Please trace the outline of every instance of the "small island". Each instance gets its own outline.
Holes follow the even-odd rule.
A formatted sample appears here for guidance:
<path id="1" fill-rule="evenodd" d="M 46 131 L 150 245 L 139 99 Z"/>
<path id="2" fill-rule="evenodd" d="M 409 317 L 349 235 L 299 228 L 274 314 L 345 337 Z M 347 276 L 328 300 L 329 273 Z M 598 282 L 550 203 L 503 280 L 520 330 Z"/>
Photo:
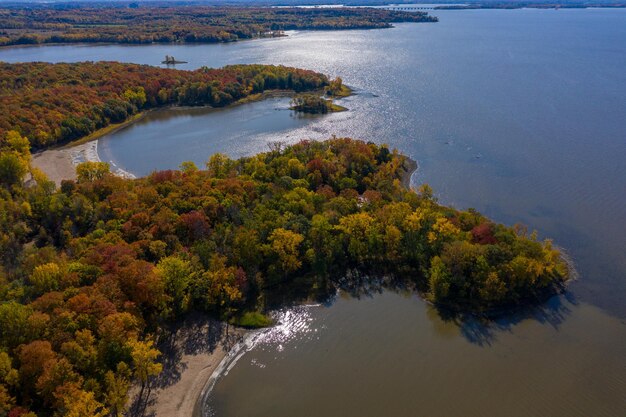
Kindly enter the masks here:
<path id="1" fill-rule="evenodd" d="M 343 81 L 339 76 L 329 82 L 324 93 L 324 97 L 318 94 L 309 93 L 296 95 L 292 100 L 290 109 L 297 112 L 313 114 L 324 114 L 332 112 L 340 112 L 348 110 L 348 109 L 333 102 L 332 98 L 342 98 L 350 96 L 353 92 L 350 88 L 343 84 Z"/>
<path id="2" fill-rule="evenodd" d="M 186 61 L 176 60 L 173 56 L 166 55 L 165 58 L 165 60 L 161 62 L 163 64 L 170 65 L 183 64 L 188 62 Z"/>
<path id="3" fill-rule="evenodd" d="M 299 94 L 292 98 L 290 109 L 297 112 L 313 114 L 325 114 L 331 112 L 337 112 L 346 111 L 348 108 L 335 104 L 332 100 L 313 94 Z"/>
<path id="4" fill-rule="evenodd" d="M 330 81 L 326 90 L 326 96 L 334 98 L 340 98 L 347 97 L 353 94 L 352 89 L 345 85 L 341 77 L 337 77 Z"/>

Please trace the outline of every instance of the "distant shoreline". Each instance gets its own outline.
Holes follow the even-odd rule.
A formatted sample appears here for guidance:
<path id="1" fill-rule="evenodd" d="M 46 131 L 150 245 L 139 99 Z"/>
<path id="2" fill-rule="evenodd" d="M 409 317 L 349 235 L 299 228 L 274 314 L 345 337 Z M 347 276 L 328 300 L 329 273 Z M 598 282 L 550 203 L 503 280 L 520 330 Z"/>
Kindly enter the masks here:
<path id="1" fill-rule="evenodd" d="M 433 11 L 450 10 L 509 10 L 532 9 L 548 10 L 555 9 L 585 9 L 598 8 L 617 9 L 626 8 L 626 3 L 622 4 L 590 4 L 586 3 L 582 4 L 571 4 L 549 3 L 542 4 L 538 3 L 526 3 L 522 2 L 514 3 L 482 3 L 471 3 L 462 6 L 456 5 L 447 5 L 443 4 L 436 6 L 432 9 Z"/>

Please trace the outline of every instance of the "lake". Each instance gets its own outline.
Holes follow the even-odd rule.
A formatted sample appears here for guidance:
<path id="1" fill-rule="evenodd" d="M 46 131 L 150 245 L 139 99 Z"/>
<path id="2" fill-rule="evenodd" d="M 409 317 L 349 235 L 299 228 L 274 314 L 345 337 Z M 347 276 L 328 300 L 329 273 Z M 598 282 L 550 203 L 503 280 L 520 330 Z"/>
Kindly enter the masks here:
<path id="1" fill-rule="evenodd" d="M 236 157 L 266 150 L 268 141 L 349 136 L 389 144 L 419 161 L 413 184 L 429 182 L 442 202 L 461 208 L 473 207 L 499 221 L 510 224 L 521 222 L 555 240 L 574 260 L 580 276 L 565 296 L 555 297 L 541 309 L 485 326 L 445 322 L 417 298 L 386 292 L 356 299 L 346 298 L 289 314 L 307 316 L 301 331 L 285 331 L 293 337 L 264 340 L 242 357 L 236 366 L 217 383 L 210 404 L 217 416 L 249 416 L 334 415 L 349 416 L 408 415 L 529 416 L 623 416 L 626 403 L 626 38 L 626 9 L 544 10 L 504 10 L 435 11 L 441 22 L 433 24 L 399 24 L 390 30 L 296 32 L 287 37 L 218 45 L 80 46 L 45 46 L 0 50 L 0 61 L 55 61 L 116 60 L 157 65 L 166 53 L 190 62 L 179 69 L 242 63 L 282 64 L 312 69 L 340 77 L 358 93 L 340 102 L 350 111 L 301 119 L 288 110 L 288 97 L 218 110 L 203 109 L 155 111 L 136 125 L 99 140 L 100 157 L 140 176 L 155 169 L 176 168 L 183 160 L 206 161 L 211 153 L 220 151 Z"/>
<path id="2" fill-rule="evenodd" d="M 329 306 L 311 306 L 288 310 L 280 316 L 282 324 L 258 339 L 254 348 L 243 355 L 227 374 L 219 379 L 209 399 L 205 416 L 235 416 L 258 417 L 276 416 L 443 417 L 457 416 L 518 417 L 621 417 L 626 407 L 624 392 L 626 361 L 624 354 L 624 324 L 587 305 L 577 305 L 556 296 L 546 305 L 524 315 L 506 318 L 487 327 L 471 322 L 462 325 L 442 320 L 436 311 L 414 295 L 384 292 L 363 295 L 359 298 L 341 297 Z"/>

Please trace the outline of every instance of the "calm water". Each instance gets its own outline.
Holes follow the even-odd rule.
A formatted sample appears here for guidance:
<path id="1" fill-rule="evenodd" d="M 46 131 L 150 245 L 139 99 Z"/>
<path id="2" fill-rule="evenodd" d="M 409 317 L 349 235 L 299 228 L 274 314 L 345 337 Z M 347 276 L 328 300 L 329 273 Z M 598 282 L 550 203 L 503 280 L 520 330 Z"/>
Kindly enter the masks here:
<path id="1" fill-rule="evenodd" d="M 436 12 L 441 21 L 436 24 L 402 24 L 391 30 L 293 33 L 288 38 L 259 40 L 226 45 L 60 46 L 0 50 L 0 61 L 72 61 L 105 59 L 157 64 L 166 53 L 191 62 L 179 68 L 258 62 L 298 66 L 340 76 L 359 93 L 341 102 L 351 111 L 319 117 L 298 118 L 286 109 L 288 99 L 278 99 L 217 111 L 197 110 L 156 112 L 139 124 L 100 141 L 101 157 L 137 174 L 177 166 L 182 160 L 206 161 L 210 153 L 221 150 L 235 157 L 265 150 L 268 141 L 344 135 L 388 143 L 415 158 L 420 166 L 412 181 L 431 183 L 443 202 L 462 208 L 474 207 L 501 222 L 523 222 L 565 247 L 575 260 L 581 276 L 565 297 L 555 297 L 543 311 L 486 327 L 443 322 L 419 300 L 387 293 L 362 300 L 341 300 L 331 305 L 307 309 L 304 331 L 276 341 L 271 337 L 247 354 L 217 385 L 211 403 L 218 416 L 364 415 L 573 416 L 626 416 L 626 150 L 626 10 L 589 9 L 585 10 L 506 10 Z"/>
<path id="2" fill-rule="evenodd" d="M 262 337 L 216 385 L 209 400 L 207 415 L 259 417 L 278 416 L 440 417 L 461 416 L 512 417 L 623 417 L 625 408 L 626 358 L 624 354 L 624 324 L 587 305 L 575 306 L 559 298 L 526 317 L 516 317 L 494 324 L 488 329 L 469 322 L 461 326 L 442 320 L 437 313 L 415 296 L 385 293 L 359 299 L 341 298 L 328 308 L 322 306 L 294 309 L 282 316 L 282 325 Z"/>
<path id="3" fill-rule="evenodd" d="M 276 134 L 289 138 L 293 136 L 292 131 L 305 127 L 311 120 L 315 120 L 314 116 L 296 114 L 289 110 L 290 97 L 276 97 L 257 102 L 221 109 L 200 108 L 182 109 L 170 109 L 148 113 L 144 118 L 121 132 L 100 140 L 98 150 L 100 158 L 104 161 L 111 162 L 137 175 L 147 175 L 156 169 L 178 168 L 181 162 L 192 160 L 200 167 L 204 166 L 211 152 L 224 151 L 234 156 L 241 156 L 254 154 Z"/>

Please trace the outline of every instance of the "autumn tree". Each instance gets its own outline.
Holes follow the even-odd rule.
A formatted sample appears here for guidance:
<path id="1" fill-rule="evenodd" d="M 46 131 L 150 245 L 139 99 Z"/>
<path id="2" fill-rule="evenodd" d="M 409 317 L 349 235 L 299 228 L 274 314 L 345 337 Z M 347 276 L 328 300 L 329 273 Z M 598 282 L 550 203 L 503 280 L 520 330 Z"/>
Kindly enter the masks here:
<path id="1" fill-rule="evenodd" d="M 281 228 L 276 228 L 271 234 L 269 238 L 271 252 L 277 256 L 279 263 L 280 270 L 285 274 L 288 274 L 297 270 L 302 264 L 300 257 L 299 247 L 305 238 L 301 235 L 292 231 Z"/>
<path id="2" fill-rule="evenodd" d="M 190 285 L 194 280 L 195 273 L 190 262 L 182 259 L 176 256 L 170 256 L 160 260 L 156 267 L 156 273 L 163 281 L 165 286 L 165 290 L 170 300 L 168 303 L 171 309 L 171 313 L 174 317 L 178 317 L 182 313 L 186 311 L 190 302 L 190 296 L 189 289 Z"/>
<path id="3" fill-rule="evenodd" d="M 149 340 L 144 341 L 134 340 L 128 340 L 127 345 L 131 348 L 131 353 L 133 372 L 134 377 L 140 382 L 141 386 L 139 397 L 143 398 L 144 391 L 150 378 L 159 374 L 162 370 L 162 365 L 156 361 L 160 355 L 160 353 L 154 346 L 153 341 Z"/>

